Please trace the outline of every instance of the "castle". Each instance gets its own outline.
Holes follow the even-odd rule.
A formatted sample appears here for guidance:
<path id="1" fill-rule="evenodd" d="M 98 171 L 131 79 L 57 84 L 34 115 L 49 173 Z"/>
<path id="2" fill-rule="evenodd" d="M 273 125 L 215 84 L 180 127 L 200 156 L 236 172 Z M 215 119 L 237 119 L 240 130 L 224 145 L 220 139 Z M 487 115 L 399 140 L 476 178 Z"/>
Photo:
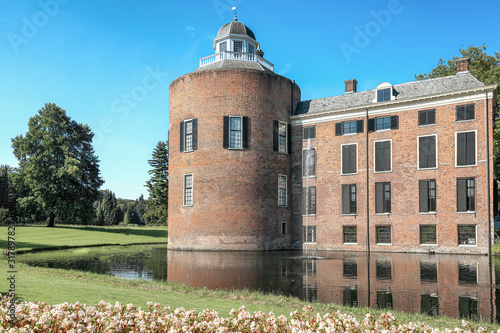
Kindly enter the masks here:
<path id="1" fill-rule="evenodd" d="M 469 58 L 457 61 L 457 75 L 393 85 L 385 81 L 371 90 L 357 92 L 357 80 L 345 80 L 345 94 L 301 102 L 300 88 L 295 82 L 274 72 L 273 64 L 266 60 L 253 32 L 236 19 L 221 27 L 213 43 L 215 54 L 201 59 L 197 69 L 176 79 L 170 86 L 169 129 L 169 249 L 192 250 L 259 250 L 296 249 L 352 251 L 418 252 L 488 254 L 493 236 L 493 108 L 496 96 L 496 86 L 486 86 L 469 73 Z"/>

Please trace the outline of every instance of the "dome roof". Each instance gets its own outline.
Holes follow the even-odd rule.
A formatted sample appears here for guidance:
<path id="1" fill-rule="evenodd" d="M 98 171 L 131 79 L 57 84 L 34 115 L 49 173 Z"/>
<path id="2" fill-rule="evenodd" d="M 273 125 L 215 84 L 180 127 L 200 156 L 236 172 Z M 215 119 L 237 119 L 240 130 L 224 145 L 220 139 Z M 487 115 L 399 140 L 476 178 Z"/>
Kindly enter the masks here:
<path id="1" fill-rule="evenodd" d="M 250 37 L 255 40 L 256 40 L 255 36 L 252 30 L 239 21 L 235 18 L 234 21 L 233 21 L 222 26 L 219 30 L 217 34 L 216 39 L 231 34 L 246 35 Z"/>

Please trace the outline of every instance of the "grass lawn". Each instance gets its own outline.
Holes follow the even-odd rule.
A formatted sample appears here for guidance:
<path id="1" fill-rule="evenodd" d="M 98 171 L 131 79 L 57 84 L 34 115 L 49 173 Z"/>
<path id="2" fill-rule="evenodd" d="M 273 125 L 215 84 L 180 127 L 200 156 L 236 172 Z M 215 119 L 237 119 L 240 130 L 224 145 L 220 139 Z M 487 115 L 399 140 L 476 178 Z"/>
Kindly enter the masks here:
<path id="1" fill-rule="evenodd" d="M 15 240 L 17 253 L 27 252 L 35 250 L 56 249 L 85 246 L 118 245 L 122 245 L 152 243 L 167 243 L 167 227 L 73 227 L 65 226 L 50 228 L 43 226 L 16 226 Z M 5 249 L 8 247 L 8 227 L 3 225 L 0 229 L 0 248 Z"/>

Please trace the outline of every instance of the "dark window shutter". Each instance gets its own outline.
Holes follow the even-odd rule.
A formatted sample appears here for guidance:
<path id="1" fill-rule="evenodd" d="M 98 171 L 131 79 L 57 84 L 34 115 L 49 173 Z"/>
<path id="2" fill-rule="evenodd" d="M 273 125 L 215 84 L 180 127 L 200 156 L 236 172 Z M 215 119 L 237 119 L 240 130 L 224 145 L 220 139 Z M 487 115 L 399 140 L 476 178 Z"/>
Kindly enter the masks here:
<path id="1" fill-rule="evenodd" d="M 243 121 L 242 122 L 242 144 L 243 148 L 247 148 L 249 147 L 249 143 L 250 125 L 250 119 L 247 117 L 242 117 Z"/>
<path id="2" fill-rule="evenodd" d="M 342 185 L 342 213 L 345 214 L 350 214 L 350 185 Z"/>
<path id="3" fill-rule="evenodd" d="M 276 152 L 280 149 L 278 149 L 278 144 L 279 128 L 279 123 L 277 120 L 273 120 L 273 151 L 277 151 Z"/>
<path id="4" fill-rule="evenodd" d="M 375 129 L 375 118 L 371 118 L 373 119 L 368 119 L 368 131 L 374 131 Z"/>
<path id="5" fill-rule="evenodd" d="M 340 121 L 339 123 L 335 123 L 335 135 L 338 136 L 342 135 L 343 134 L 342 131 L 342 124 Z"/>
<path id="6" fill-rule="evenodd" d="M 435 110 L 432 110 L 428 112 L 428 120 L 427 118 L 428 124 L 435 124 L 436 122 L 436 117 Z"/>
<path id="7" fill-rule="evenodd" d="M 223 148 L 226 149 L 229 147 L 229 118 L 228 116 L 224 116 L 223 119 Z"/>
<path id="8" fill-rule="evenodd" d="M 427 123 L 426 115 L 426 111 L 420 111 L 418 114 L 418 124 L 419 126 L 423 125 L 426 125 Z"/>
<path id="9" fill-rule="evenodd" d="M 456 109 L 456 121 L 460 121 L 465 119 L 465 107 L 463 106 L 457 106 Z"/>
<path id="10" fill-rule="evenodd" d="M 466 164 L 469 165 L 474 165 L 476 161 L 476 151 L 475 153 L 476 147 L 475 136 L 475 132 L 467 132 L 466 135 Z"/>
<path id="11" fill-rule="evenodd" d="M 357 120 L 356 124 L 357 128 L 357 133 L 362 133 L 364 130 L 364 121 L 362 120 Z"/>
<path id="12" fill-rule="evenodd" d="M 432 306 L 431 305 L 431 299 L 429 294 L 422 294 L 421 297 L 421 313 L 424 314 L 429 314 L 431 311 Z"/>
<path id="13" fill-rule="evenodd" d="M 390 171 L 391 169 L 391 141 L 387 141 L 383 142 L 383 171 Z"/>
<path id="14" fill-rule="evenodd" d="M 313 187 L 309 187 L 310 191 L 310 214 L 316 214 L 316 188 L 314 185 Z"/>
<path id="15" fill-rule="evenodd" d="M 465 110 L 466 115 L 466 119 L 474 119 L 475 117 L 475 106 L 473 103 L 472 105 L 468 105 L 465 107 L 466 111 Z"/>
<path id="16" fill-rule="evenodd" d="M 426 146 L 426 142 L 425 137 L 420 137 L 419 140 L 419 168 L 423 168 L 427 167 L 427 161 Z"/>
<path id="17" fill-rule="evenodd" d="M 192 148 L 193 150 L 197 150 L 197 141 L 198 143 L 197 134 L 197 119 L 193 119 L 192 122 Z"/>
<path id="18" fill-rule="evenodd" d="M 350 147 L 349 145 L 350 157 L 350 165 L 349 172 L 352 173 L 356 173 L 357 171 L 357 162 L 356 145 L 351 145 Z"/>
<path id="19" fill-rule="evenodd" d="M 428 181 L 424 180 L 420 180 L 422 181 L 419 181 L 419 211 L 422 212 L 427 212 L 429 211 L 428 198 Z"/>
<path id="20" fill-rule="evenodd" d="M 375 186 L 375 193 L 376 209 L 376 213 L 384 213 L 384 183 L 376 183 Z"/>
<path id="21" fill-rule="evenodd" d="M 312 139 L 316 139 L 316 126 L 311 126 L 313 127 L 309 127 L 309 138 Z"/>
<path id="22" fill-rule="evenodd" d="M 430 136 L 428 137 L 427 138 L 427 144 L 428 152 L 427 150 L 428 158 L 428 163 L 427 167 L 431 168 L 432 167 L 436 167 L 436 137 L 434 136 Z"/>
<path id="23" fill-rule="evenodd" d="M 457 165 L 465 165 L 466 163 L 466 133 L 457 133 L 457 139 L 456 146 L 457 144 L 456 151 Z"/>
<path id="24" fill-rule="evenodd" d="M 292 128 L 291 124 L 288 124 L 287 127 L 287 151 L 285 151 L 289 154 L 291 154 L 292 150 Z"/>
<path id="25" fill-rule="evenodd" d="M 180 152 L 184 152 L 184 121 L 181 121 L 180 124 Z"/>
<path id="26" fill-rule="evenodd" d="M 347 174 L 350 173 L 350 169 L 349 165 L 350 163 L 349 152 L 349 148 L 350 146 L 345 145 L 343 146 L 342 147 L 342 172 L 343 174 Z"/>
<path id="27" fill-rule="evenodd" d="M 383 147 L 382 142 L 376 142 L 375 145 L 375 171 L 383 171 Z"/>
<path id="28" fill-rule="evenodd" d="M 467 211 L 467 188 L 466 183 L 467 185 L 467 180 L 465 179 L 457 179 L 457 211 L 462 212 Z"/>
<path id="29" fill-rule="evenodd" d="M 391 116 L 391 129 L 398 129 L 399 124 L 398 117 L 397 115 L 393 115 L 395 116 Z"/>

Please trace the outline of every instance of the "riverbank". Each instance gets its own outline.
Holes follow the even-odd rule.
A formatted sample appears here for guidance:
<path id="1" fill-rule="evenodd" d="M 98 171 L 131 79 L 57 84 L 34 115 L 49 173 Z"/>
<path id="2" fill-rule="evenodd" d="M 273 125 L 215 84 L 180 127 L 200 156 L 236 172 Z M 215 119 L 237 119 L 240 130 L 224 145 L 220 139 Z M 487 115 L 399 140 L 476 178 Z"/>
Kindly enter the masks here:
<path id="1" fill-rule="evenodd" d="M 17 254 L 29 252 L 48 250 L 55 250 L 82 247 L 98 246 L 119 245 L 150 244 L 156 244 L 167 243 L 167 227 L 108 227 L 80 226 L 76 227 L 70 226 L 62 226 L 51 228 L 43 226 L 16 226 L 15 234 L 11 238 L 14 240 Z M 0 228 L 0 248 L 4 249 L 8 249 L 8 229 L 6 225 Z"/>

